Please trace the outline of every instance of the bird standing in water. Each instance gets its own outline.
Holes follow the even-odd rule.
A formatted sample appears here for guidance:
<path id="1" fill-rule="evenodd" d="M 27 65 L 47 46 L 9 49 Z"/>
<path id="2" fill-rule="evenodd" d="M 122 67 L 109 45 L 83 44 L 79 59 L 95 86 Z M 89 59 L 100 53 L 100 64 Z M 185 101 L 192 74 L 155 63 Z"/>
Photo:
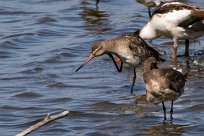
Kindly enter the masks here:
<path id="1" fill-rule="evenodd" d="M 144 81 L 146 85 L 146 97 L 147 101 L 155 103 L 162 103 L 163 107 L 164 115 L 164 119 L 166 119 L 166 109 L 164 103 L 164 101 L 171 101 L 171 108 L 170 112 L 171 118 L 172 120 L 173 110 L 173 102 L 184 92 L 184 88 L 186 80 L 187 77 L 185 76 L 181 73 L 171 68 L 158 68 L 156 59 L 152 57 L 149 57 L 144 63 L 144 71 L 143 75 Z"/>
<path id="2" fill-rule="evenodd" d="M 177 66 L 177 56 L 176 56 L 178 45 L 178 41 L 181 40 L 185 40 L 185 56 L 189 56 L 189 39 L 195 39 L 204 35 L 204 9 L 197 8 L 197 7 L 182 3 L 176 2 L 172 2 L 170 3 L 166 3 L 161 6 L 154 11 L 151 19 L 140 31 L 140 37 L 144 39 L 145 40 L 152 40 L 163 36 L 168 38 L 172 38 L 174 42 L 173 47 L 173 52 L 172 54 L 173 64 L 176 68 Z"/>
<path id="3" fill-rule="evenodd" d="M 122 72 L 123 63 L 126 63 L 130 65 L 133 69 L 134 73 L 133 80 L 131 88 L 131 95 L 133 92 L 134 85 L 136 78 L 136 67 L 137 67 L 144 62 L 147 58 L 151 57 L 155 57 L 158 61 L 164 61 L 164 59 L 160 58 L 160 54 L 155 50 L 148 45 L 143 39 L 139 37 L 138 33 L 128 33 L 121 36 L 117 37 L 113 39 L 105 40 L 97 43 L 92 46 L 92 50 L 91 54 L 88 58 L 76 71 L 76 72 L 89 62 L 89 61 L 95 57 L 101 56 L 105 54 L 107 54 L 112 60 L 118 72 Z M 119 68 L 113 56 L 114 55 L 120 59 L 121 63 L 120 67 Z"/>

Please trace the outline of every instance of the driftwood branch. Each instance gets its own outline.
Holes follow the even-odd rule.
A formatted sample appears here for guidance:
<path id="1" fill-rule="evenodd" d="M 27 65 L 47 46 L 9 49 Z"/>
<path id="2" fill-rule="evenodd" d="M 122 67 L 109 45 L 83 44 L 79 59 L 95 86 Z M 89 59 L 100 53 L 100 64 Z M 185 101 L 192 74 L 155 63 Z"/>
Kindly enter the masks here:
<path id="1" fill-rule="evenodd" d="M 36 124 L 33 125 L 28 128 L 20 133 L 15 136 L 24 136 L 39 128 L 44 125 L 53 121 L 64 117 L 68 115 L 69 111 L 64 111 L 64 112 L 51 116 L 49 114 L 41 121 Z"/>

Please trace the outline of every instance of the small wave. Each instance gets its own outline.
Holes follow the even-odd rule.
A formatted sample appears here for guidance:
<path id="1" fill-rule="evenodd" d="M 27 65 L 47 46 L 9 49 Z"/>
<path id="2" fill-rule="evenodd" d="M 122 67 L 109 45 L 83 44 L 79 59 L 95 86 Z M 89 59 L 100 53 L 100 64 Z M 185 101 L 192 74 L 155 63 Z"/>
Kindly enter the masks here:
<path id="1" fill-rule="evenodd" d="M 56 82 L 58 83 L 53 83 L 48 85 L 48 87 L 53 87 L 60 88 L 67 87 L 69 86 L 61 82 Z"/>
<path id="2" fill-rule="evenodd" d="M 111 116 L 113 115 L 100 114 L 94 113 L 83 112 L 79 111 L 70 111 L 69 116 L 70 118 L 77 117 L 78 118 L 79 117 L 88 118 L 86 117 L 93 118 L 101 118 Z"/>
<path id="3" fill-rule="evenodd" d="M 10 52 L 0 51 L 0 58 L 9 58 L 10 57 L 12 53 Z"/>
<path id="4" fill-rule="evenodd" d="M 40 18 L 36 20 L 38 24 L 44 24 L 53 22 L 57 22 L 58 21 L 54 18 L 50 17 L 44 17 Z"/>
<path id="5" fill-rule="evenodd" d="M 35 14 L 40 12 L 32 12 L 18 11 L 2 11 L 1 10 L 0 15 L 22 15 Z"/>
<path id="6" fill-rule="evenodd" d="M 46 103 L 62 103 L 74 100 L 71 98 L 66 98 L 68 97 L 64 98 L 54 98 L 46 100 L 45 104 Z"/>
<path id="7" fill-rule="evenodd" d="M 23 93 L 17 94 L 13 97 L 24 98 L 35 98 L 42 97 L 42 95 L 37 93 L 31 92 L 25 92 Z"/>
<path id="8" fill-rule="evenodd" d="M 204 104 L 197 104 L 199 105 L 194 105 L 189 107 L 183 110 L 186 112 L 189 112 L 202 111 L 204 110 Z"/>
<path id="9" fill-rule="evenodd" d="M 3 37 L 6 38 L 16 38 L 24 36 L 32 36 L 36 34 L 32 33 L 16 33 L 18 34 L 14 34 Z"/>
<path id="10" fill-rule="evenodd" d="M 42 72 L 44 69 L 43 67 L 37 67 L 35 68 L 26 70 L 21 72 L 21 73 L 28 74 L 34 74 Z"/>
<path id="11" fill-rule="evenodd" d="M 62 36 L 67 36 L 65 34 L 59 31 L 48 30 L 46 29 L 42 29 L 38 31 L 35 33 L 39 36 L 45 37 L 49 36 L 53 36 L 57 37 L 57 36 L 61 37 Z"/>
<path id="12" fill-rule="evenodd" d="M 1 49 L 2 48 L 11 49 L 21 49 L 21 48 L 17 46 L 16 41 L 12 40 L 7 40 L 3 42 L 0 44 Z"/>
<path id="13" fill-rule="evenodd" d="M 19 107 L 7 105 L 3 105 L 5 106 L 1 106 L 0 109 L 3 110 L 14 110 L 18 111 L 22 110 L 31 111 L 29 110 L 34 111 L 41 110 L 44 108 L 34 107 Z"/>

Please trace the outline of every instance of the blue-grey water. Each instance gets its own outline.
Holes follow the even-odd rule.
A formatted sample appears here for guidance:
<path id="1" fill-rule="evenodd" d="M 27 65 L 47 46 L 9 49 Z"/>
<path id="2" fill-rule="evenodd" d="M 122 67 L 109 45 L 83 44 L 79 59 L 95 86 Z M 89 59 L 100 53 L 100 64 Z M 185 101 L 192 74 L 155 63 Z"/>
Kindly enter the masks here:
<path id="1" fill-rule="evenodd" d="M 145 99 L 145 88 L 142 76 L 142 67 L 137 69 L 137 79 L 134 91 L 136 97 L 129 93 L 131 85 L 132 73 L 132 69 L 126 65 L 122 73 L 118 73 L 109 58 L 105 56 L 94 59 L 77 73 L 74 72 L 79 65 L 88 57 L 91 45 L 96 42 L 108 38 L 112 38 L 127 32 L 132 32 L 141 27 L 149 20 L 147 10 L 144 6 L 139 4 L 134 0 L 101 0 L 98 10 L 95 5 L 95 0 L 1 0 L 0 3 L 0 109 L 0 128 L 1 136 L 11 136 L 17 134 L 46 116 L 48 113 L 52 114 L 61 112 L 68 109 L 71 113 L 66 117 L 55 121 L 31 133 L 31 136 L 94 136 L 130 136 L 141 135 L 150 136 L 154 135 L 183 136 L 198 136 L 204 134 L 204 43 L 204 37 L 192 42 L 190 48 L 191 57 L 187 58 L 179 57 L 178 60 L 184 72 L 188 72 L 188 80 L 185 87 L 185 92 L 174 104 L 174 120 L 163 121 L 163 113 L 161 104 L 155 105 L 147 103 Z M 172 39 L 157 39 L 152 42 L 154 48 L 165 53 L 164 58 L 168 60 L 162 66 L 171 66 L 171 61 Z M 190 3 L 204 8 L 203 0 L 191 0 Z M 182 41 L 179 47 L 178 54 L 182 54 L 185 48 Z M 169 111 L 169 103 L 167 107 Z"/>

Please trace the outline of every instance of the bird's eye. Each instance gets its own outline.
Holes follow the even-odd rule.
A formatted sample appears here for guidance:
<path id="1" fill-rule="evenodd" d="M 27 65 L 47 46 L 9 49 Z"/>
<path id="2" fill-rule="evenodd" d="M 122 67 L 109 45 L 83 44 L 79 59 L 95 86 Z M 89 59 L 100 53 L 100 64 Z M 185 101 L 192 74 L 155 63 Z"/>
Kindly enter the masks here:
<path id="1" fill-rule="evenodd" d="M 94 54 L 102 48 L 100 47 L 97 48 L 91 53 Z"/>

